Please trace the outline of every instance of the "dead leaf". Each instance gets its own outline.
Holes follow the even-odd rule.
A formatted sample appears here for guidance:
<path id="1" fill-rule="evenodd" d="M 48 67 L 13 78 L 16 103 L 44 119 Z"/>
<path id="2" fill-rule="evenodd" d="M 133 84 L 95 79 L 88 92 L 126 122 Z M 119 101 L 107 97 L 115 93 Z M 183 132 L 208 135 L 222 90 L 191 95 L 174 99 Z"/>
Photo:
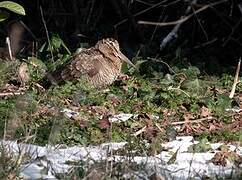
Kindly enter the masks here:
<path id="1" fill-rule="evenodd" d="M 229 151 L 229 152 L 225 150 L 226 151 L 217 152 L 211 160 L 211 162 L 215 164 L 215 165 L 219 165 L 226 166 L 227 164 L 227 160 L 229 160 L 232 164 L 233 162 L 236 166 L 240 167 L 239 166 L 242 162 L 242 157 L 234 152 L 233 151 Z"/>
<path id="2" fill-rule="evenodd" d="M 200 110 L 200 116 L 202 117 L 206 117 L 211 116 L 211 110 L 204 106 L 202 106 L 202 108 Z"/>
<path id="3" fill-rule="evenodd" d="M 176 111 L 171 109 L 163 109 L 162 112 L 164 117 L 173 116 L 176 114 Z"/>
<path id="4" fill-rule="evenodd" d="M 75 122 L 77 122 L 80 128 L 83 129 L 87 127 L 88 123 L 88 121 L 82 117 L 80 116 L 74 116 L 71 118 L 75 120 Z"/>
<path id="5" fill-rule="evenodd" d="M 120 104 L 121 102 L 121 100 L 116 96 L 112 94 L 111 94 L 107 96 L 107 100 L 111 101 L 113 103 L 111 104 L 115 106 Z"/>
<path id="6" fill-rule="evenodd" d="M 185 122 L 180 131 L 181 132 L 185 132 L 185 134 L 197 133 L 201 133 L 204 129 L 199 123 L 195 124 L 189 122 L 193 121 L 191 120 L 194 119 L 194 115 L 188 112 L 186 112 L 185 114 L 184 112 L 183 119 L 184 117 L 184 122 Z"/>
<path id="7" fill-rule="evenodd" d="M 28 67 L 27 63 L 23 62 L 23 64 L 22 62 L 18 69 L 18 79 L 20 80 L 22 88 L 23 87 L 25 87 L 27 82 L 30 80 L 30 76 L 28 71 Z"/>
<path id="8" fill-rule="evenodd" d="M 91 106 L 88 108 L 92 111 L 91 112 L 97 115 L 108 115 L 110 111 L 110 110 L 103 106 Z"/>
<path id="9" fill-rule="evenodd" d="M 152 141 L 156 136 L 157 138 L 157 132 L 158 134 L 157 128 L 156 128 L 153 126 L 149 126 L 146 128 L 145 135 L 145 139 L 150 140 L 148 141 Z"/>
<path id="10" fill-rule="evenodd" d="M 46 105 L 41 105 L 37 107 L 37 112 L 35 112 L 39 114 L 37 115 L 48 116 L 56 116 L 60 113 L 59 112 L 58 108 L 54 107 L 44 106 Z"/>
<path id="11" fill-rule="evenodd" d="M 194 119 L 194 117 L 191 113 L 185 112 L 187 113 L 184 113 L 183 117 L 185 122 L 188 123 L 189 123 L 191 119 Z"/>
<path id="12" fill-rule="evenodd" d="M 159 173 L 154 173 L 148 178 L 151 180 L 165 180 L 166 178 L 161 175 L 157 174 Z"/>
<path id="13" fill-rule="evenodd" d="M 212 163 L 216 165 L 220 165 L 225 166 L 227 165 L 226 157 L 225 157 L 224 153 L 220 152 L 217 152 L 211 160 Z"/>
<path id="14" fill-rule="evenodd" d="M 133 77 L 123 74 L 122 74 L 118 76 L 116 80 L 119 81 L 131 80 L 132 78 Z"/>
<path id="15" fill-rule="evenodd" d="M 142 113 L 138 115 L 138 119 L 141 121 L 144 121 L 146 123 L 147 127 L 152 126 L 153 126 L 153 125 L 150 115 L 149 115 L 146 113 Z"/>
<path id="16" fill-rule="evenodd" d="M 132 107 L 132 111 L 136 112 L 139 111 L 143 106 L 144 108 L 144 106 L 143 102 L 139 102 L 135 103 Z"/>
<path id="17" fill-rule="evenodd" d="M 101 129 L 108 129 L 110 126 L 111 125 L 107 117 L 106 117 L 102 119 L 97 122 L 97 126 Z"/>

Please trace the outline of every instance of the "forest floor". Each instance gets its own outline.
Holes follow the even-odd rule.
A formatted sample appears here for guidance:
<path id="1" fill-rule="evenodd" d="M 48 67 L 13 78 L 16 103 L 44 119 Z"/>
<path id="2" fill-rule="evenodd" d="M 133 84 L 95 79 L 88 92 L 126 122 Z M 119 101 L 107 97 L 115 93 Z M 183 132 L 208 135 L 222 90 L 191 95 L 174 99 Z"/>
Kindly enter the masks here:
<path id="1" fill-rule="evenodd" d="M 217 76 L 207 75 L 194 66 L 170 66 L 158 59 L 134 59 L 139 72 L 133 68 L 125 66 L 123 70 L 128 76 L 124 79 L 120 79 L 106 89 L 98 90 L 81 80 L 77 83 L 68 82 L 61 86 L 53 86 L 48 89 L 41 88 L 38 84 L 44 65 L 41 61 L 35 58 L 30 58 L 28 66 L 31 80 L 23 86 L 19 80 L 19 67 L 21 63 L 17 61 L 12 62 L 6 61 L 1 64 L 0 97 L 0 130 L 3 142 L 11 142 L 15 141 L 20 144 L 30 144 L 39 146 L 54 146 L 59 145 L 63 147 L 88 147 L 92 146 L 99 147 L 102 143 L 118 142 L 127 143 L 127 147 L 122 150 L 113 152 L 123 157 L 155 157 L 165 150 L 164 143 L 176 141 L 177 137 L 189 137 L 190 146 L 197 144 L 199 146 L 187 147 L 181 153 L 187 152 L 191 153 L 214 152 L 210 159 L 214 158 L 213 163 L 220 167 L 225 167 L 228 161 L 234 163 L 236 168 L 240 169 L 242 161 L 241 153 L 242 125 L 241 117 L 242 113 L 241 105 L 242 89 L 240 78 L 234 83 L 235 75 L 224 74 Z M 29 156 L 24 158 L 22 153 L 17 157 L 9 156 L 5 153 L 3 144 L 1 150 L 0 177 L 18 176 L 16 169 L 23 165 L 19 161 L 30 162 Z M 86 167 L 84 162 L 81 158 L 77 167 L 68 174 L 73 177 L 83 177 L 90 173 L 90 166 Z M 105 161 L 106 170 L 108 177 L 123 177 L 118 172 L 119 164 L 113 161 Z M 174 164 L 177 157 L 177 163 L 180 156 L 180 147 L 175 146 L 165 164 Z M 138 165 L 129 159 L 125 167 L 134 170 Z M 223 143 L 212 149 L 210 143 L 219 143 Z M 236 83 L 236 90 L 231 98 L 231 91 Z M 228 144 L 233 145 L 232 149 L 224 147 Z M 94 162 L 102 163 L 96 158 Z M 119 171 L 125 174 L 130 171 Z M 54 64 L 60 64 L 58 60 Z M 166 69 L 166 74 L 162 71 Z"/>

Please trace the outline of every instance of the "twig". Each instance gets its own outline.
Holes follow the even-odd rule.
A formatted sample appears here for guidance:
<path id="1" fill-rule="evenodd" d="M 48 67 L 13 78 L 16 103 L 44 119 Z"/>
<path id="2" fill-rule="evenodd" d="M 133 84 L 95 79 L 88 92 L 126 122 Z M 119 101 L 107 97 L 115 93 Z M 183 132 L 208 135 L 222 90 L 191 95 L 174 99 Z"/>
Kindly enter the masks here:
<path id="1" fill-rule="evenodd" d="M 34 86 L 36 86 L 38 90 L 41 90 L 39 91 L 44 92 L 46 89 L 38 83 L 35 83 Z"/>
<path id="2" fill-rule="evenodd" d="M 140 3 L 143 4 L 148 5 L 146 6 L 151 6 L 155 5 L 141 0 L 135 0 L 135 1 Z"/>
<path id="3" fill-rule="evenodd" d="M 19 21 L 22 26 L 26 29 L 35 40 L 37 40 L 37 38 L 34 34 L 30 29 L 31 28 L 27 28 L 29 27 L 22 21 Z"/>
<path id="4" fill-rule="evenodd" d="M 147 126 L 144 126 L 144 127 L 133 134 L 135 136 L 137 136 L 142 133 L 146 131 Z"/>
<path id="5" fill-rule="evenodd" d="M 239 75 L 241 63 L 241 58 L 240 58 L 238 63 L 235 76 L 233 85 L 232 86 L 231 92 L 230 93 L 229 98 L 233 98 L 235 93 L 237 83 L 239 82 Z"/>
<path id="6" fill-rule="evenodd" d="M 47 27 L 43 14 L 43 11 L 41 5 L 40 7 L 40 11 L 42 20 L 45 30 L 47 38 L 48 44 L 49 45 L 51 54 L 52 62 L 54 62 L 53 52 L 53 48 L 50 42 L 50 39 Z"/>
<path id="7" fill-rule="evenodd" d="M 0 97 L 12 96 L 17 95 L 22 95 L 25 93 L 23 92 L 8 92 L 4 93 L 0 93 Z"/>
<path id="8" fill-rule="evenodd" d="M 157 7 L 161 5 L 167 1 L 162 1 L 158 3 L 153 5 L 154 6 L 152 6 L 137 13 L 132 16 L 135 17 L 144 13 L 151 10 L 152 9 Z M 129 20 L 128 19 L 127 17 L 126 19 L 125 19 L 114 25 L 115 29 L 116 28 L 120 25 Z"/>
<path id="9" fill-rule="evenodd" d="M 202 118 L 195 120 L 190 120 L 189 123 L 198 123 L 204 121 L 215 119 L 214 117 L 210 116 L 208 117 Z M 177 122 L 172 122 L 171 125 L 181 125 L 187 123 L 187 121 L 181 121 Z"/>
<path id="10" fill-rule="evenodd" d="M 242 3 L 241 3 L 237 5 L 239 6 L 238 7 L 242 15 Z"/>
<path id="11" fill-rule="evenodd" d="M 178 21 L 165 22 L 161 23 L 163 22 L 158 22 L 144 21 L 138 21 L 138 24 L 150 25 L 159 26 L 170 26 L 180 24 L 184 22 L 189 19 L 192 15 L 190 15 L 182 19 L 176 20 Z"/>
<path id="12" fill-rule="evenodd" d="M 204 29 L 202 24 L 198 17 L 197 18 L 197 14 L 195 13 L 195 9 L 191 6 L 194 14 L 195 14 L 195 18 L 196 18 L 198 23 L 201 28 L 201 29 L 204 34 L 207 41 L 209 41 L 209 39 L 205 29 Z"/>
<path id="13" fill-rule="evenodd" d="M 190 95 L 186 92 L 178 87 L 176 88 L 174 88 L 170 86 L 169 88 L 168 86 L 168 90 L 173 90 L 171 91 L 177 90 L 184 93 L 186 96 L 190 97 Z"/>
<path id="14" fill-rule="evenodd" d="M 165 131 L 163 130 L 162 129 L 156 122 L 155 125 L 160 131 L 161 132 L 163 133 Z"/>
<path id="15" fill-rule="evenodd" d="M 195 15 L 205 10 L 210 7 L 226 2 L 228 0 L 223 0 L 221 1 L 207 5 L 206 5 L 202 7 L 196 11 L 194 11 L 194 13 L 189 15 L 185 17 L 181 17 L 181 19 L 175 21 L 167 22 L 161 23 L 163 22 L 158 22 L 142 21 L 138 21 L 138 24 L 152 25 L 157 26 L 170 26 L 180 24 L 186 21 Z"/>
<path id="16" fill-rule="evenodd" d="M 10 41 L 9 37 L 6 37 L 6 42 L 8 49 L 10 59 L 13 60 L 12 52 L 11 47 Z"/>
<path id="17" fill-rule="evenodd" d="M 223 47 L 226 46 L 229 41 L 232 40 L 233 37 L 232 37 L 236 31 L 239 26 L 241 25 L 242 19 L 241 17 L 234 27 L 231 27 L 232 31 L 231 29 L 231 32 L 228 37 L 223 44 Z"/>
<path id="18" fill-rule="evenodd" d="M 170 65 L 164 61 L 163 61 L 160 59 L 152 58 L 148 57 L 147 59 L 152 60 L 152 61 L 165 64 L 168 68 L 170 72 L 176 74 L 176 72 L 172 69 Z"/>
<path id="19" fill-rule="evenodd" d="M 218 39 L 219 38 L 215 38 L 211 40 L 206 42 L 193 47 L 193 49 L 203 48 L 217 41 Z"/>

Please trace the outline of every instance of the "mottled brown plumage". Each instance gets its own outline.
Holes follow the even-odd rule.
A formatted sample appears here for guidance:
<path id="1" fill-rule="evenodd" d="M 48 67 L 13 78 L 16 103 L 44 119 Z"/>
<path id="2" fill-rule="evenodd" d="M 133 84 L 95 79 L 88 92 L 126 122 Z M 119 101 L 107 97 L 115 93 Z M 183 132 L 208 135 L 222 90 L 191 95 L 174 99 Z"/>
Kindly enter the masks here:
<path id="1" fill-rule="evenodd" d="M 93 85 L 98 88 L 104 87 L 113 83 L 120 74 L 121 76 L 121 68 L 123 61 L 128 63 L 134 66 L 126 56 L 121 53 L 118 42 L 114 39 L 108 38 L 109 39 L 104 39 L 97 42 L 95 46 L 88 49 L 85 49 L 78 53 L 74 55 L 70 62 L 65 66 L 63 68 L 59 69 L 52 74 L 53 78 L 51 78 L 53 82 L 59 84 L 64 81 L 75 81 L 80 78 L 84 78 L 88 80 Z"/>

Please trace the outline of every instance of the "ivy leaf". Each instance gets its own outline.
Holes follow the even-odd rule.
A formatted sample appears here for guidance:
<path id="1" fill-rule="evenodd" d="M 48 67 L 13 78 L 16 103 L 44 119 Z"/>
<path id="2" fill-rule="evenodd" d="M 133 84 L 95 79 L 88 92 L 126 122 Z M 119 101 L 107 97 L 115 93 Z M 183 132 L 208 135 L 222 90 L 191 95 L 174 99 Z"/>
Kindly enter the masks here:
<path id="1" fill-rule="evenodd" d="M 54 50 L 58 52 L 59 51 L 61 47 L 65 47 L 63 48 L 68 52 L 69 56 L 71 53 L 69 49 L 67 47 L 63 41 L 59 36 L 60 35 L 53 35 L 51 39 L 51 47 L 47 47 L 49 48 L 46 50 L 50 51 L 53 46 Z"/>
<path id="2" fill-rule="evenodd" d="M 0 8 L 3 8 L 8 9 L 8 10 L 21 15 L 25 15 L 25 11 L 23 7 L 17 3 L 10 1 L 4 1 L 0 2 Z"/>
<path id="3" fill-rule="evenodd" d="M 217 111 L 221 113 L 224 112 L 225 109 L 227 108 L 231 108 L 231 106 L 232 100 L 229 98 L 230 97 L 224 94 L 220 94 L 219 96 L 218 94 L 216 106 L 215 107 Z"/>
<path id="4" fill-rule="evenodd" d="M 54 35 L 51 40 L 51 43 L 55 50 L 56 49 L 57 50 L 61 47 L 62 41 L 57 35 Z"/>
<path id="5" fill-rule="evenodd" d="M 197 96 L 197 95 L 201 95 L 203 88 L 203 87 L 200 80 L 197 78 L 193 80 L 188 80 L 183 83 L 182 85 L 182 89 L 190 93 L 190 95 Z"/>

